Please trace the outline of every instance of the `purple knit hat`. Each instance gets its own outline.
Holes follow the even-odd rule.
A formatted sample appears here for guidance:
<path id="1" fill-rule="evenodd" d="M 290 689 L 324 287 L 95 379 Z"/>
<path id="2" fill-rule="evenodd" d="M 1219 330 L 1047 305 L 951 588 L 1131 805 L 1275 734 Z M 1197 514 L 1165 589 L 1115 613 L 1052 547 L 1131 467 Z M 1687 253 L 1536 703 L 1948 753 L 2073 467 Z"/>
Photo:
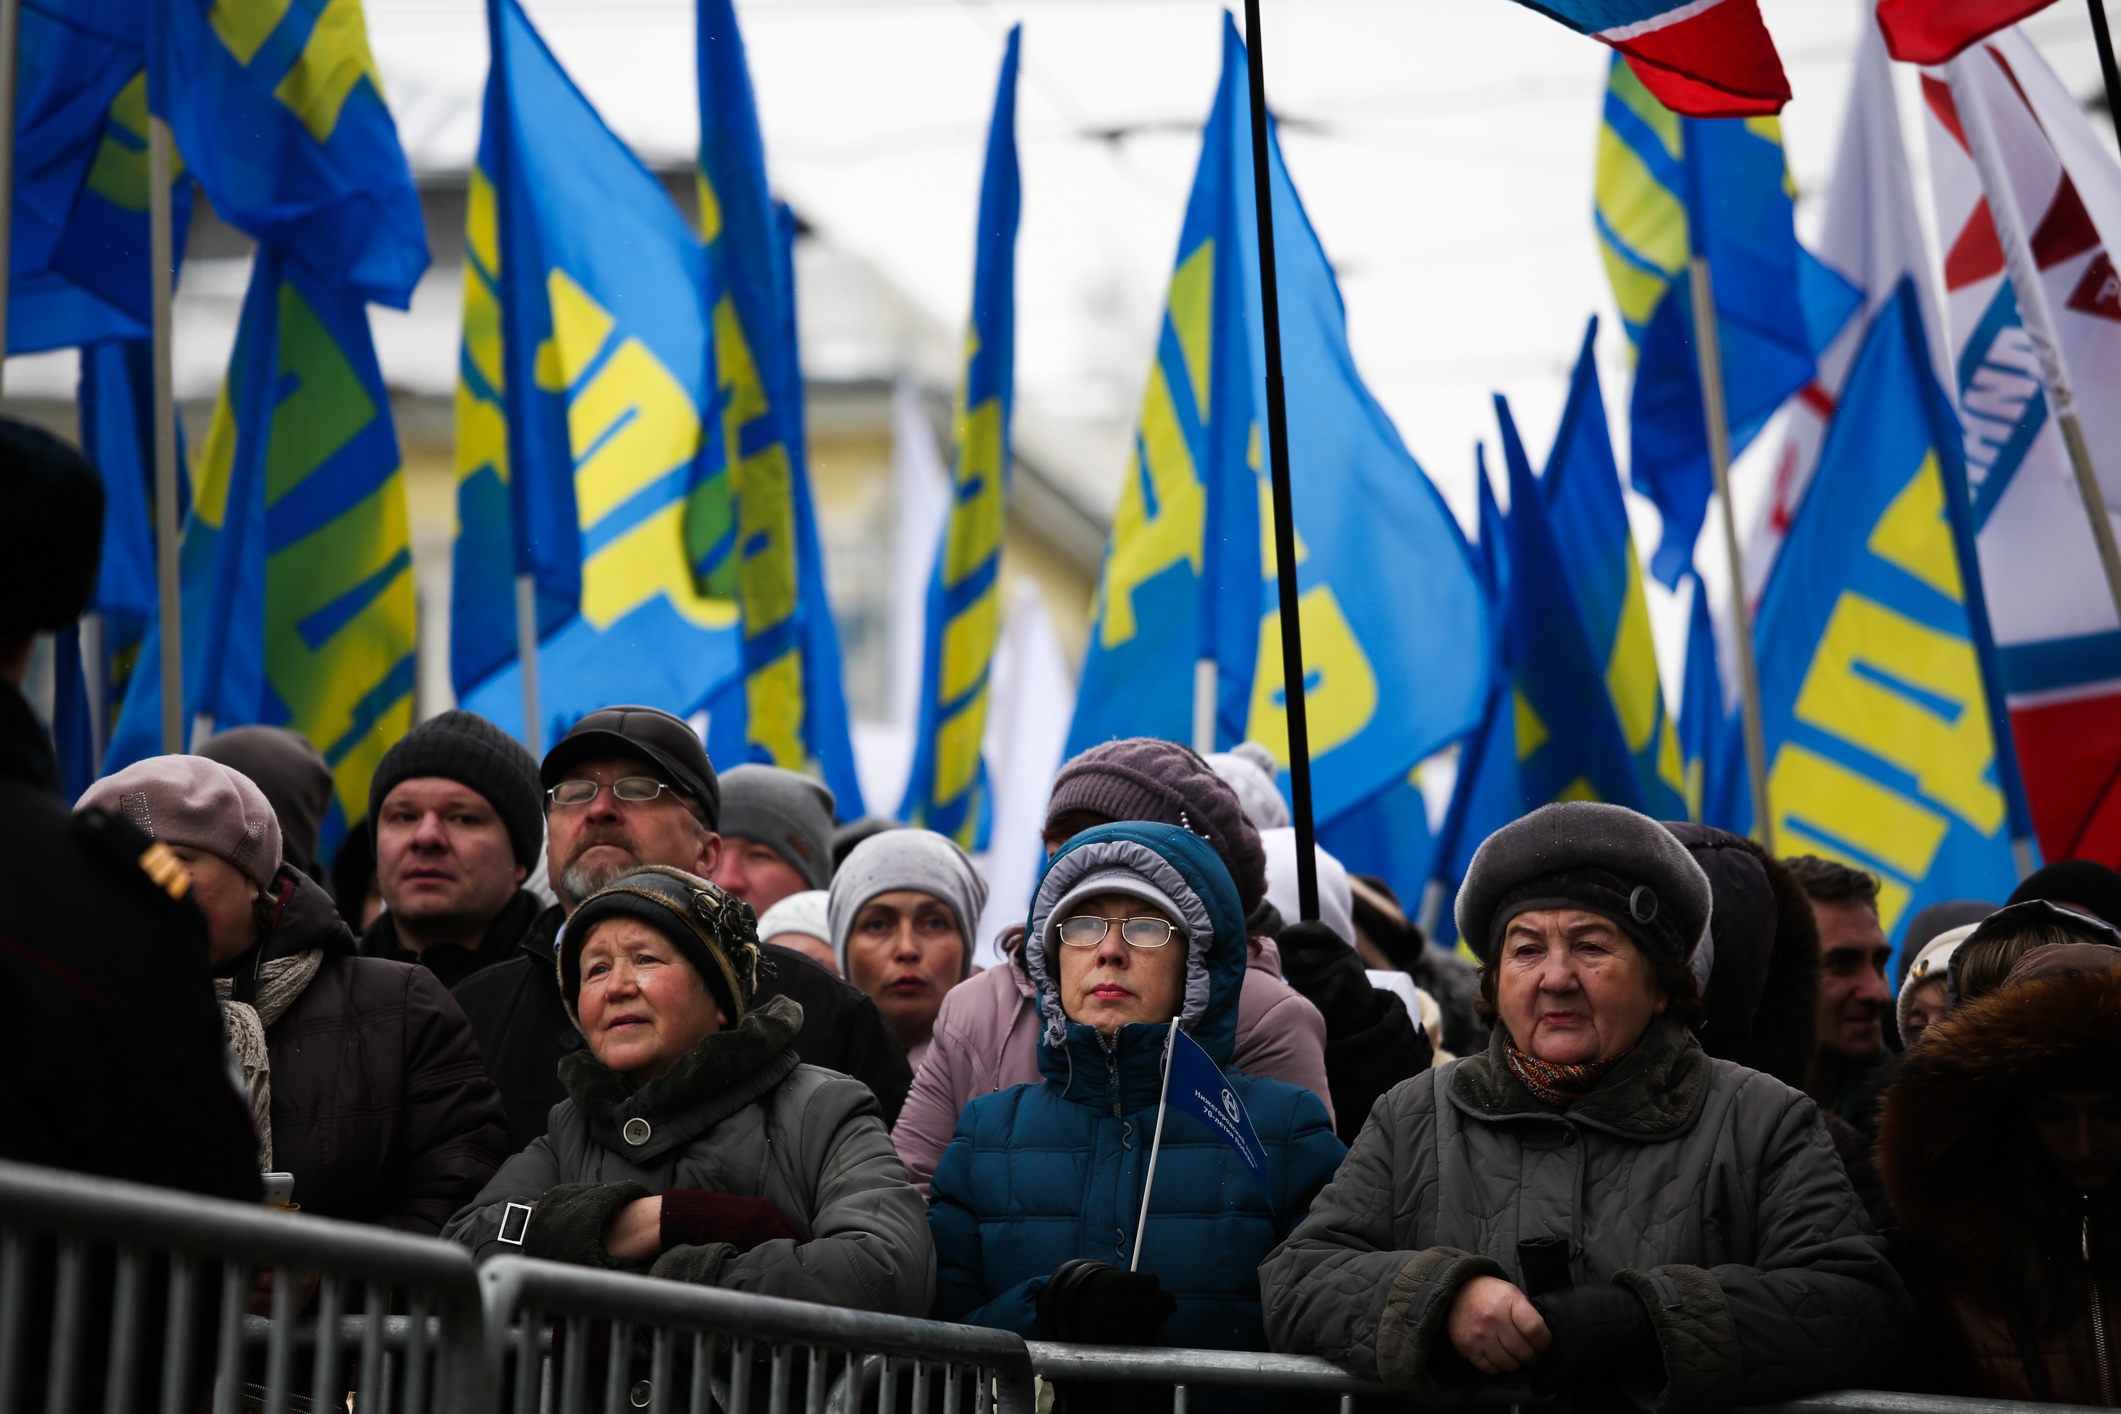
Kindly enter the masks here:
<path id="1" fill-rule="evenodd" d="M 1046 816 L 1047 829 L 1069 812 L 1089 811 L 1115 821 L 1141 821 L 1181 826 L 1202 837 L 1215 849 L 1231 873 L 1247 916 L 1265 899 L 1267 887 L 1265 856 L 1257 829 L 1246 815 L 1235 791 L 1197 754 L 1183 745 L 1154 738 L 1128 738 L 1099 744 L 1065 763 L 1056 777 Z"/>
<path id="2" fill-rule="evenodd" d="M 161 843 L 193 847 L 225 859 L 262 887 L 269 887 L 281 863 L 282 839 L 277 819 L 263 792 L 245 775 L 209 758 L 187 755 L 149 757 L 93 784 L 77 802 L 76 811 L 93 806 L 127 820 Z"/>

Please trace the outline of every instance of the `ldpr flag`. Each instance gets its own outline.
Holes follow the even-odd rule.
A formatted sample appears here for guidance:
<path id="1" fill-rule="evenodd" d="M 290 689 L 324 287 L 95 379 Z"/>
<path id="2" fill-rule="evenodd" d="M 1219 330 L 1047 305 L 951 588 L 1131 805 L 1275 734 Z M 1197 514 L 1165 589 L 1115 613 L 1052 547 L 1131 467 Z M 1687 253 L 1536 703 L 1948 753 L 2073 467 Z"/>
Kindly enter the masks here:
<path id="1" fill-rule="evenodd" d="M 1687 819 L 1740 834 L 1751 834 L 1752 814 L 1738 698 L 1734 686 L 1725 680 L 1706 588 L 1698 575 L 1689 575 L 1692 583 L 1688 642 L 1680 710 L 1679 735 L 1685 766 Z"/>
<path id="2" fill-rule="evenodd" d="M 150 105 L 166 117 L 192 173 L 222 219 L 365 299 L 404 309 L 429 260 L 420 207 L 392 117 L 385 104 L 359 0 L 154 0 L 149 6 Z"/>
<path id="3" fill-rule="evenodd" d="M 2007 896 L 2017 883 L 2009 830 L 2015 766 L 1991 705 L 1998 699 L 1956 423 L 1933 376 L 1912 288 L 1905 284 L 1874 324 L 1852 371 L 1814 477 L 1769 579 L 1756 625 L 1776 851 L 1836 858 L 1879 876 L 1879 921 L 1896 944 L 1911 913 L 1943 898 Z"/>
<path id="4" fill-rule="evenodd" d="M 22 7 L 10 251 L 9 352 L 24 353 L 149 334 L 151 326 L 147 170 L 146 42 L 147 10 L 144 0 L 65 4 L 30 2 Z M 181 154 L 172 154 L 173 247 L 181 259 L 190 214 L 192 183 L 185 179 Z"/>
<path id="5" fill-rule="evenodd" d="M 1816 354 L 1846 322 L 1861 298 L 1848 284 L 1805 252 L 1795 239 L 1793 193 L 1775 117 L 1722 120 L 1683 117 L 1662 105 L 1618 59 L 1612 65 L 1598 152 L 1595 219 L 1615 297 L 1639 355 L 1630 411 L 1631 481 L 1662 513 L 1665 533 L 1650 562 L 1660 582 L 1673 587 L 1689 566 L 1713 486 L 1696 353 L 1688 261 L 1696 252 L 1708 258 L 1714 289 L 1725 401 L 1733 455 L 1744 450 L 1788 397 L 1812 379 Z"/>
<path id="6" fill-rule="evenodd" d="M 453 670 L 461 703 L 519 734 L 523 724 L 514 612 L 516 575 L 531 575 L 538 596 L 541 739 L 550 743 L 590 709 L 639 702 L 690 717 L 739 669 L 736 604 L 699 594 L 685 552 L 683 517 L 698 458 L 718 456 L 722 440 L 702 435 L 712 411 L 706 263 L 699 243 L 659 182 L 602 122 L 551 55 L 515 0 L 495 0 L 488 10 L 492 46 L 485 123 L 467 211 L 464 340 L 458 399 L 459 523 L 453 601 Z"/>
<path id="7" fill-rule="evenodd" d="M 1612 707 L 1633 763 L 1644 811 L 1659 820 L 1689 818 L 1684 795 L 1684 771 L 1674 725 L 1667 711 L 1651 630 L 1641 568 L 1635 553 L 1595 362 L 1596 318 L 1586 330 L 1558 432 L 1541 480 L 1546 515 L 1596 663 L 1600 663 Z"/>
<path id="8" fill-rule="evenodd" d="M 1956 59 L 1951 77 L 1925 72 L 1932 182 L 1944 262 L 1949 348 L 1977 537 L 2001 669 L 2036 835 L 2047 859 L 2082 857 L 2121 866 L 2121 632 L 2086 513 L 2042 379 L 2039 353 L 2025 327 L 1989 205 L 1967 145 L 1962 118 L 1968 103 L 1981 103 L 2004 156 L 2021 228 L 2027 233 L 2058 343 L 2055 353 L 2074 383 L 2075 405 L 2111 518 L 2121 499 L 2121 282 L 2113 254 L 2121 248 L 2121 173 L 2070 94 L 2022 34 L 2010 29 Z"/>
<path id="9" fill-rule="evenodd" d="M 1616 49 L 1663 104 L 1678 112 L 1705 118 L 1778 113 L 1792 94 L 1755 0 L 1518 0 L 1524 4 Z"/>
<path id="10" fill-rule="evenodd" d="M 844 819 L 863 812 L 839 675 L 837 642 L 825 596 L 808 483 L 788 232 L 767 184 L 763 148 L 742 38 L 730 0 L 700 0 L 697 10 L 697 62 L 701 126 L 698 172 L 699 210 L 708 281 L 701 308 L 711 320 L 719 461 L 699 464 L 686 488 L 685 548 L 697 585 L 718 595 L 733 593 L 740 604 L 742 676 L 712 704 L 709 748 L 715 760 L 760 762 L 822 775 Z"/>
<path id="11" fill-rule="evenodd" d="M 2010 26 L 2048 6 L 2054 0 L 1878 0 L 1877 26 L 1892 57 L 1905 62 L 1929 65 L 1942 64 L 1982 38 Z"/>
<path id="12" fill-rule="evenodd" d="M 1070 751 L 1131 734 L 1191 741 L 1197 663 L 1215 664 L 1214 735 L 1219 748 L 1254 739 L 1287 760 L 1278 606 L 1260 431 L 1265 400 L 1244 47 L 1226 16 L 1222 81 L 1210 115 L 1141 417 L 1100 579 Z M 1274 206 L 1299 587 L 1316 820 L 1323 824 L 1373 796 L 1476 722 L 1486 690 L 1488 608 L 1459 526 L 1356 374 L 1334 275 L 1270 137 L 1268 162 Z"/>
<path id="13" fill-rule="evenodd" d="M 1021 205 L 1015 137 L 1015 104 L 1021 25 L 1010 30 L 990 128 L 980 200 L 972 314 L 953 419 L 950 472 L 951 500 L 935 559 L 926 604 L 921 684 L 911 773 L 899 816 L 911 824 L 948 835 L 967 851 L 984 847 L 992 806 L 983 751 L 993 656 L 1001 631 L 1000 564 L 1011 453 L 1010 412 L 1013 399 L 1015 247 Z"/>
<path id="14" fill-rule="evenodd" d="M 194 498 L 181 546 L 185 720 L 194 732 L 250 724 L 285 726 L 316 745 L 335 777 L 334 801 L 321 829 L 320 850 L 327 859 L 350 823 L 365 817 L 369 784 L 380 755 L 412 724 L 416 626 L 412 564 L 403 481 L 387 395 L 372 347 L 365 303 L 357 293 L 329 284 L 268 246 L 257 252 L 227 376 L 199 457 Z M 108 771 L 160 752 L 159 623 L 151 618 L 106 760 Z"/>

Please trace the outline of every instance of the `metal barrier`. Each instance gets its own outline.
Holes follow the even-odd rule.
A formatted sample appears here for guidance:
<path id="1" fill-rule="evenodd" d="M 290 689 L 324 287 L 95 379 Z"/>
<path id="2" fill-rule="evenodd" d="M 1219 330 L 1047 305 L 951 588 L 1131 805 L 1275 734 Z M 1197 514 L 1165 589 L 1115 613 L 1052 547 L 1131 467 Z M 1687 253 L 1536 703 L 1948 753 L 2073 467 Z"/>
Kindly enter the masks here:
<path id="1" fill-rule="evenodd" d="M 787 1414 L 799 1398 L 804 1414 L 852 1414 L 874 1393 L 877 1414 L 897 1414 L 904 1393 L 907 1414 L 927 1414 L 937 1402 L 951 1414 L 1034 1414 L 1034 1381 L 1024 1342 L 1008 1332 L 843 1309 L 505 1256 L 482 1266 L 490 1373 L 515 1414 L 585 1414 L 590 1373 L 599 1362 L 595 1325 L 603 1326 L 602 1412 L 625 1414 L 629 1405 L 658 1414 L 706 1414 L 709 1396 L 729 1414 Z"/>
<path id="2" fill-rule="evenodd" d="M 456 1246 L 369 1226 L 312 1218 L 168 1190 L 0 1161 L 0 1414 L 40 1408 L 50 1414 L 93 1408 L 112 1414 L 146 1409 L 172 1414 L 346 1410 L 352 1392 L 354 1414 L 473 1414 L 490 1405 L 478 1276 L 468 1253 Z M 249 1316 L 252 1304 L 269 1304 L 270 1321 Z M 297 1318 L 313 1287 L 314 1316 Z M 305 1373 L 308 1398 L 292 1393 Z M 269 1297 L 256 1276 L 271 1273 Z"/>
<path id="3" fill-rule="evenodd" d="M 1361 1380 L 1318 1357 L 1240 1352 L 1137 1347 L 1116 1347 L 1048 1342 L 1029 1342 L 1027 1346 L 1033 1371 L 1044 1381 L 1078 1383 L 1138 1383 L 1171 1386 L 1173 1414 L 1186 1414 L 1191 1389 L 1202 1387 L 1313 1394 L 1338 1395 L 1341 1414 L 1352 1414 L 1357 1395 L 1396 1399 L 1383 1385 Z"/>

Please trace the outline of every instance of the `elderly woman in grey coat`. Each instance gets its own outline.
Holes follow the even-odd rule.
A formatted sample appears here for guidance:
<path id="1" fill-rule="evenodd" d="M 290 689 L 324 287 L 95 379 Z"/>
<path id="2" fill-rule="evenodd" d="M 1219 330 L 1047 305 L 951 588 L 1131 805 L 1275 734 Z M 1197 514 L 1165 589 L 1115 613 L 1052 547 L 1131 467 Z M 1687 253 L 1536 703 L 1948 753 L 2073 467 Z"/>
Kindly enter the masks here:
<path id="1" fill-rule="evenodd" d="M 1460 934 L 1483 951 L 1483 1010 L 1498 1020 L 1487 1051 L 1410 1078 L 1383 1099 L 1305 1221 L 1260 1267 L 1267 1331 L 1276 1350 L 1319 1354 L 1424 1404 L 1569 1391 L 1593 1405 L 1630 1405 L 1661 1414 L 1767 1401 L 1889 1378 L 1910 1313 L 1908 1297 L 1859 1207 L 1813 1102 L 1775 1079 L 1705 1055 L 1689 1028 L 1703 1015 L 1690 960 L 1709 923 L 1710 884 L 1688 852 L 1658 823 L 1618 806 L 1580 802 L 1548 805 L 1492 835 L 1475 855 L 1456 904 Z"/>
<path id="2" fill-rule="evenodd" d="M 801 1006 L 782 996 L 752 1006 L 760 958 L 751 911 L 714 884 L 674 868 L 652 866 L 615 881 L 583 901 L 560 939 L 557 986 L 588 1047 L 561 1060 L 561 1079 L 571 1097 L 553 1108 L 548 1133 L 510 1160 L 444 1233 L 484 1257 L 511 1252 L 749 1292 L 924 1317 L 935 1293 L 935 1258 L 920 1194 L 912 1187 L 868 1087 L 837 1073 L 801 1064 L 790 1045 L 802 1023 Z"/>

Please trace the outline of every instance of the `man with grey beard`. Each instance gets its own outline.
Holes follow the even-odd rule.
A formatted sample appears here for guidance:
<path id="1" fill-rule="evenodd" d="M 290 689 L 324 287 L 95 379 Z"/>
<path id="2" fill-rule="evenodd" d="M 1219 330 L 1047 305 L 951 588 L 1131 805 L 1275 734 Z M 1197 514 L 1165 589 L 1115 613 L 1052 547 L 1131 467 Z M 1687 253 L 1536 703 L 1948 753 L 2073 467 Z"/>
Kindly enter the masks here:
<path id="1" fill-rule="evenodd" d="M 644 866 L 664 864 L 709 879 L 721 853 L 719 783 L 698 737 L 685 722 L 656 708 L 621 705 L 589 713 L 547 754 L 540 771 L 545 790 L 549 880 L 559 901 L 534 922 L 515 957 L 470 975 L 454 991 L 473 1027 L 486 1068 L 503 1095 L 512 1154 L 546 1132 L 549 1111 L 566 1097 L 556 1074 L 562 1053 L 584 1045 L 563 1008 L 554 961 L 559 933 L 580 902 L 605 885 Z M 887 1124 L 894 1121 L 912 1080 L 910 1067 L 870 998 L 799 952 L 765 943 L 756 997 L 789 996 L 804 1008 L 804 1023 L 792 1046 L 803 1062 L 851 1074 L 875 1093 Z"/>

